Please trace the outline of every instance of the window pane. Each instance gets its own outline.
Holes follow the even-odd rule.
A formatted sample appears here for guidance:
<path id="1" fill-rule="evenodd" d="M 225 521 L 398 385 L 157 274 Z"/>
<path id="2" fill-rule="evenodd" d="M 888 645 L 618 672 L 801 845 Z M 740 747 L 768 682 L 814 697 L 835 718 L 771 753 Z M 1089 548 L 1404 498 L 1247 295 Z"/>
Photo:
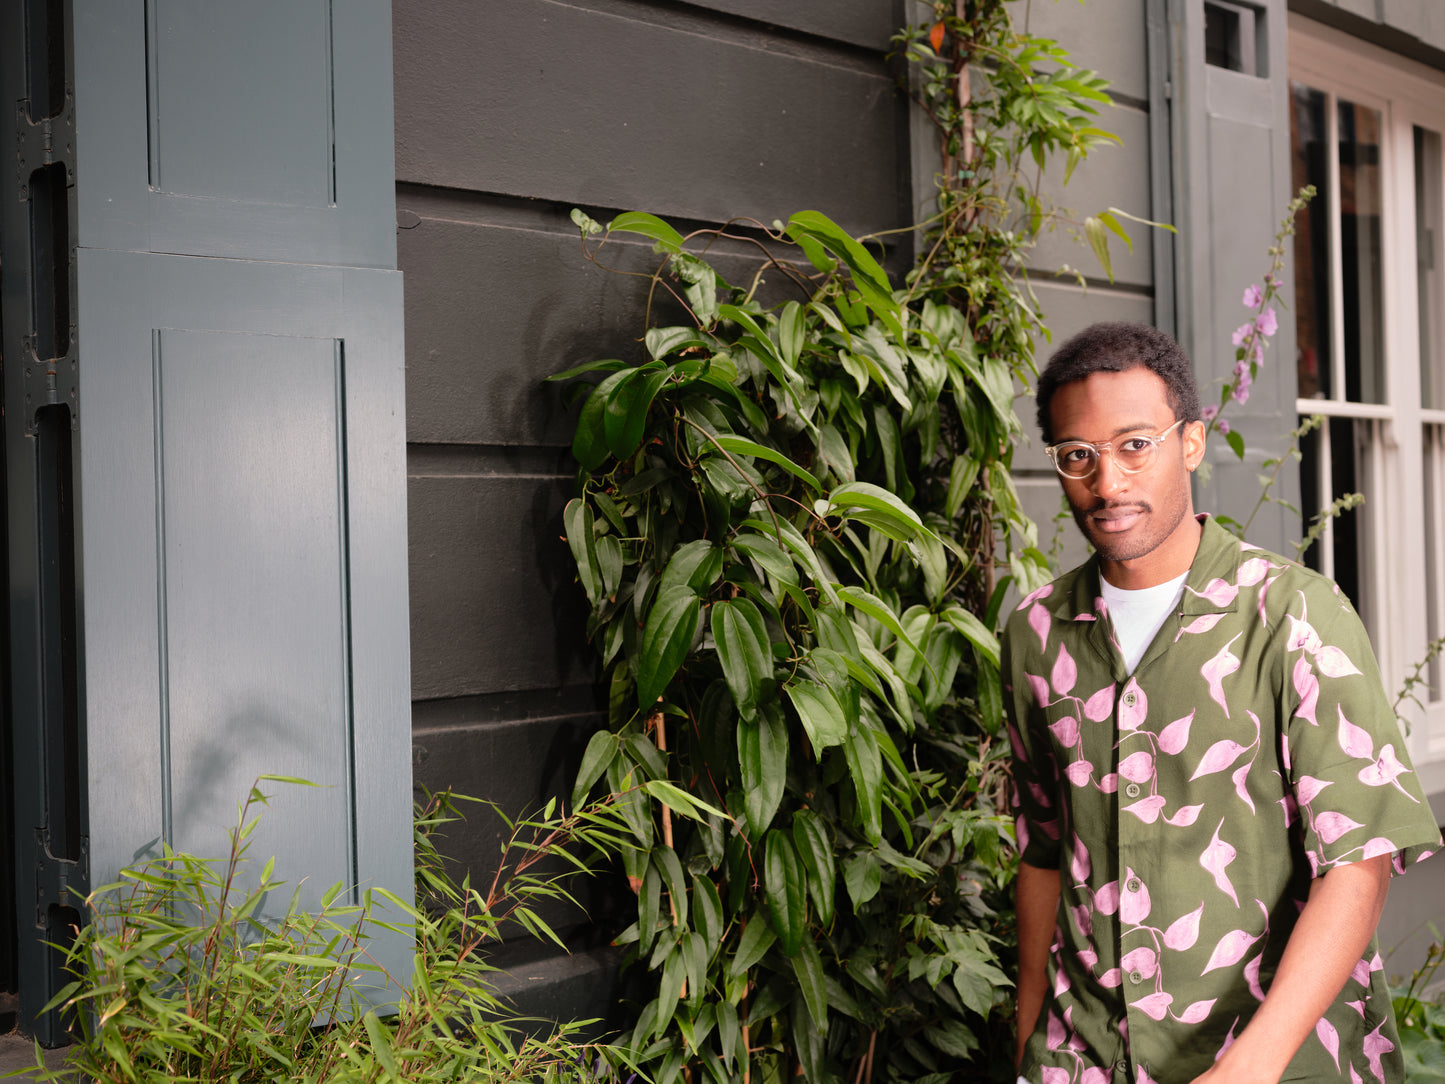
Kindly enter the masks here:
<path id="1" fill-rule="evenodd" d="M 1380 147 L 1381 113 L 1340 99 L 1337 106 L 1340 203 L 1340 250 L 1343 287 L 1343 340 L 1347 400 L 1379 404 L 1384 401 L 1382 276 Z"/>
<path id="2" fill-rule="evenodd" d="M 1315 185 L 1319 194 L 1297 215 L 1294 242 L 1295 301 L 1297 330 L 1298 397 L 1304 398 L 1330 398 L 1330 294 L 1328 222 L 1328 176 L 1325 152 L 1327 136 L 1325 93 L 1300 84 L 1293 84 L 1291 101 L 1292 143 L 1292 186 L 1295 191 L 1307 184 Z"/>
<path id="3" fill-rule="evenodd" d="M 1439 134 L 1416 126 L 1414 130 L 1415 199 L 1416 221 L 1416 258 L 1418 277 L 1419 355 L 1422 406 L 1439 409 L 1445 405 L 1445 381 L 1442 377 L 1442 342 L 1441 314 L 1436 311 L 1441 293 L 1441 202 L 1441 138 Z"/>
<path id="4" fill-rule="evenodd" d="M 1365 492 L 1368 473 L 1366 459 L 1374 428 L 1373 421 L 1329 417 L 1321 428 L 1305 436 L 1301 442 L 1301 508 L 1306 532 L 1314 525 L 1316 515 L 1344 494 L 1364 492 L 1367 506 L 1335 516 L 1327 529 L 1301 557 L 1306 565 L 1333 578 L 1368 624 L 1373 600 L 1362 597 L 1360 569 L 1364 568 L 1365 525 L 1372 494 Z"/>
<path id="5" fill-rule="evenodd" d="M 1440 539 L 1445 528 L 1445 473 L 1445 427 L 1429 424 L 1422 427 L 1425 526 L 1427 539 Z M 1445 554 L 1439 545 L 1427 545 L 1425 549 L 1425 591 L 1427 640 L 1434 641 L 1442 635 L 1443 602 L 1442 593 L 1442 564 Z M 1437 654 L 1427 667 L 1424 675 L 1429 684 L 1430 694 L 1420 698 L 1428 703 L 1438 702 L 1441 685 L 1441 657 Z"/>

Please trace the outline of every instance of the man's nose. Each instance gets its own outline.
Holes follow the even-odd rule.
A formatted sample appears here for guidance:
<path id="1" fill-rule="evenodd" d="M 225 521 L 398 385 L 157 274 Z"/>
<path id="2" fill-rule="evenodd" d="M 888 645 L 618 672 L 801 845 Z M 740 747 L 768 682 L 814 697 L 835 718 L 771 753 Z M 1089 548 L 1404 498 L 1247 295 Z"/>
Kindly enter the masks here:
<path id="1" fill-rule="evenodd" d="M 1128 474 L 1119 468 L 1111 450 L 1100 455 L 1092 481 L 1092 488 L 1099 497 L 1107 499 L 1127 489 L 1128 485 Z"/>

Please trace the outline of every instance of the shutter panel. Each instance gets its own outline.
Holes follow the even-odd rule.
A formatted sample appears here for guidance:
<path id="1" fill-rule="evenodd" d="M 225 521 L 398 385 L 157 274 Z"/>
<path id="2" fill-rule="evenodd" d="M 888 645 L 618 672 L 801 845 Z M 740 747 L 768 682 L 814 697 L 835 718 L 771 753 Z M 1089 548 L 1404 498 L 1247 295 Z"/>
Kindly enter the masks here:
<path id="1" fill-rule="evenodd" d="M 1173 128 L 1173 197 L 1178 235 L 1175 244 L 1177 337 L 1193 359 L 1204 403 L 1217 402 L 1218 381 L 1229 377 L 1234 363 L 1233 331 L 1248 318 L 1240 300 L 1246 286 L 1259 281 L 1268 264 L 1267 248 L 1291 197 L 1286 0 L 1169 0 L 1171 121 Z M 1209 457 L 1217 465 L 1213 481 L 1195 493 L 1198 508 L 1245 518 L 1258 495 L 1259 460 L 1283 451 L 1281 436 L 1296 426 L 1293 321 L 1283 318 L 1245 410 L 1228 415 L 1245 438 L 1248 456 L 1242 466 L 1222 440 L 1215 440 Z M 1260 513 L 1250 531 L 1254 543 L 1287 552 L 1286 539 L 1297 536 L 1298 526 L 1275 504 Z M 1278 496 L 1297 502 L 1298 471 L 1286 469 Z M 1210 24 L 1213 64 L 1206 60 L 1206 18 Z M 1290 263 L 1282 272 L 1287 285 L 1294 280 Z"/>
<path id="2" fill-rule="evenodd" d="M 49 856 L 25 840 L 30 823 L 43 829 L 59 796 L 40 788 L 19 799 L 21 929 L 63 880 L 103 883 L 164 839 L 178 848 L 219 855 L 245 792 L 260 773 L 305 776 L 324 788 L 265 787 L 275 795 L 251 849 L 312 901 L 336 881 L 412 895 L 401 280 L 395 266 L 389 3 L 384 0 L 73 0 L 72 15 L 75 118 L 73 489 L 77 596 L 77 666 L 86 827 L 77 869 L 46 874 Z M 22 1013 L 31 1014 L 50 996 L 42 952 L 21 936 Z M 372 951 L 393 975 L 408 975 L 410 944 L 384 935 Z M 33 457 L 23 415 L 6 409 L 10 459 Z M 12 514 L 12 560 L 19 539 L 33 560 L 34 542 Z M 11 462 L 12 480 L 35 468 Z M 396 992 L 370 989 L 377 1004 Z M 26 884 L 32 858 L 43 871 Z"/>

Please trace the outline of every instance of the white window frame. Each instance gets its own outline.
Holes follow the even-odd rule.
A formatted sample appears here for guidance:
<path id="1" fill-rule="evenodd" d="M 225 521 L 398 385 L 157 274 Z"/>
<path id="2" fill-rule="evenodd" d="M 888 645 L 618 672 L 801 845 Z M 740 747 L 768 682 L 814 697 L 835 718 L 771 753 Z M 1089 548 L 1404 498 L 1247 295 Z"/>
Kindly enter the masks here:
<path id="1" fill-rule="evenodd" d="M 1436 563 L 1437 614 L 1445 614 L 1445 523 L 1426 524 L 1423 459 L 1424 425 L 1445 423 L 1445 410 L 1424 410 L 1421 403 L 1415 213 L 1414 126 L 1445 134 L 1445 74 L 1292 13 L 1289 17 L 1289 79 L 1381 112 L 1382 309 L 1385 389 L 1382 404 L 1361 404 L 1341 400 L 1297 399 L 1299 414 L 1374 419 L 1379 434 L 1372 453 L 1361 464 L 1362 479 L 1376 498 L 1350 515 L 1363 516 L 1361 590 L 1370 597 L 1364 610 L 1388 694 L 1392 697 L 1427 649 L 1427 609 L 1422 603 L 1428 559 Z M 1407 703 L 1401 713 L 1411 725 L 1409 747 L 1428 794 L 1445 788 L 1445 689 L 1419 690 L 1426 709 Z M 1333 388 L 1343 393 L 1342 281 L 1338 250 L 1339 195 L 1337 155 L 1327 155 L 1331 179 L 1329 196 L 1331 296 Z M 1327 112 L 1332 135 L 1337 115 L 1332 107 Z M 1445 316 L 1444 296 L 1437 311 Z M 1307 520 L 1316 510 L 1302 509 Z"/>

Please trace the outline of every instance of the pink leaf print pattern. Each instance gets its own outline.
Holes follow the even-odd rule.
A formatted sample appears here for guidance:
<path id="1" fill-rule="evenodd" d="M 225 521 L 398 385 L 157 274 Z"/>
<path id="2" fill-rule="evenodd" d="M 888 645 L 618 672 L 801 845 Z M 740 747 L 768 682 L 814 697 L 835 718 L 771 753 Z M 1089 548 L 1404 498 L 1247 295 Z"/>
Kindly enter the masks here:
<path id="1" fill-rule="evenodd" d="M 1214 743 L 1204 754 L 1190 781 L 1196 780 L 1203 776 L 1213 774 L 1226 769 L 1233 765 L 1241 753 L 1250 748 L 1229 739 L 1223 739 Z"/>
<path id="2" fill-rule="evenodd" d="M 1248 805 L 1252 813 L 1256 811 L 1255 805 L 1247 790 L 1246 783 L 1249 772 L 1253 765 L 1252 760 L 1238 767 L 1231 776 L 1238 797 Z"/>
<path id="3" fill-rule="evenodd" d="M 1201 803 L 1182 807 L 1171 817 L 1166 817 L 1165 822 L 1176 827 L 1185 827 L 1193 825 L 1203 807 Z"/>
<path id="4" fill-rule="evenodd" d="M 1071 861 L 1071 870 L 1075 884 L 1083 884 L 1087 883 L 1091 870 L 1091 864 L 1088 852 L 1076 834 L 1074 834 Z"/>
<path id="5" fill-rule="evenodd" d="M 1323 645 L 1322 641 L 1308 620 L 1296 618 L 1290 613 L 1291 630 L 1287 643 L 1287 650 L 1294 651 L 1301 650 L 1312 656 L 1316 654 Z"/>
<path id="6" fill-rule="evenodd" d="M 1337 1071 L 1339 1070 L 1339 1038 L 1337 1030 L 1326 1019 L 1321 1018 L 1315 1027 L 1316 1035 L 1321 1043 L 1330 1054 L 1335 1064 Z"/>
<path id="7" fill-rule="evenodd" d="M 1184 634 L 1201 634 L 1209 632 L 1222 620 L 1226 617 L 1228 613 L 1217 613 L 1199 616 L 1181 630 L 1176 636 L 1176 643 Z"/>
<path id="8" fill-rule="evenodd" d="M 1111 989 L 1119 987 L 1122 983 L 1122 971 L 1118 968 L 1111 968 L 1098 978 L 1098 982 L 1102 987 Z"/>
<path id="9" fill-rule="evenodd" d="M 1087 760 L 1077 759 L 1069 764 L 1065 770 L 1065 774 L 1074 786 L 1081 787 L 1087 785 L 1094 767 Z"/>
<path id="10" fill-rule="evenodd" d="M 1151 907 L 1150 897 L 1147 886 L 1143 881 L 1137 878 L 1131 868 L 1126 867 L 1126 876 L 1121 894 L 1119 912 L 1121 921 L 1127 925 L 1139 925 L 1148 917 Z"/>
<path id="11" fill-rule="evenodd" d="M 1293 672 L 1293 686 L 1300 699 L 1300 703 L 1294 714 L 1317 726 L 1316 712 L 1319 692 L 1319 682 L 1307 658 L 1303 656 L 1296 660 Z"/>
<path id="12" fill-rule="evenodd" d="M 1225 872 L 1228 865 L 1235 859 L 1237 852 L 1233 846 L 1221 839 L 1219 833 L 1223 823 L 1222 818 L 1210 843 L 1201 855 L 1199 860 L 1202 867 L 1213 875 L 1214 880 L 1219 890 L 1229 896 L 1237 908 L 1239 901 L 1232 883 Z"/>
<path id="13" fill-rule="evenodd" d="M 1137 971 L 1146 979 L 1154 977 L 1158 970 L 1158 956 L 1152 948 L 1140 947 L 1125 954 L 1121 960 L 1121 968 L 1130 972 Z"/>
<path id="14" fill-rule="evenodd" d="M 1316 655 L 1316 663 L 1322 673 L 1331 678 L 1341 678 L 1362 673 L 1351 661 L 1341 648 L 1334 646 L 1323 646 Z"/>
<path id="15" fill-rule="evenodd" d="M 1122 777 L 1136 783 L 1142 783 L 1147 782 L 1152 778 L 1154 770 L 1154 759 L 1151 753 L 1141 751 L 1130 755 L 1119 763 L 1118 772 Z"/>
<path id="16" fill-rule="evenodd" d="M 1146 720 L 1148 704 L 1147 696 L 1131 677 L 1123 691 L 1118 712 L 1118 728 L 1122 731 L 1135 731 Z"/>
<path id="17" fill-rule="evenodd" d="M 1114 686 L 1112 683 L 1105 686 L 1088 698 L 1084 706 L 1083 713 L 1089 720 L 1099 722 L 1109 718 L 1113 711 L 1114 701 Z"/>
<path id="18" fill-rule="evenodd" d="M 1151 795 L 1125 807 L 1120 811 L 1131 813 L 1147 824 L 1153 824 L 1158 819 L 1159 815 L 1166 803 L 1166 799 L 1160 795 Z"/>
<path id="19" fill-rule="evenodd" d="M 1369 760 L 1374 760 L 1373 745 L 1367 732 L 1349 721 L 1344 715 L 1342 706 L 1337 705 L 1339 717 L 1338 740 L 1341 749 L 1349 756 Z"/>
<path id="20" fill-rule="evenodd" d="M 1050 679 L 1053 689 L 1061 695 L 1069 693 L 1077 681 L 1077 667 L 1066 647 L 1061 644 L 1059 648 L 1059 652 L 1052 669 Z"/>
<path id="21" fill-rule="evenodd" d="M 1052 703 L 1047 682 L 1042 676 L 1026 673 L 1025 676 L 1031 688 L 1035 702 L 1041 707 L 1047 707 Z"/>
<path id="22" fill-rule="evenodd" d="M 1395 755 L 1392 744 L 1388 744 L 1383 747 L 1379 758 L 1372 764 L 1361 770 L 1358 774 L 1360 781 L 1370 786 L 1393 785 L 1413 801 L 1417 800 L 1395 781 L 1408 771 Z"/>
<path id="23" fill-rule="evenodd" d="M 1046 650 L 1051 621 L 1050 615 L 1047 609 L 1036 602 L 1029 611 L 1028 624 L 1039 637 L 1041 650 Z"/>
<path id="24" fill-rule="evenodd" d="M 1361 861 L 1371 858 L 1394 853 L 1396 849 L 1392 841 L 1383 837 L 1375 837 L 1366 843 L 1363 849 Z"/>
<path id="25" fill-rule="evenodd" d="M 1252 587 L 1263 581 L 1270 567 L 1268 560 L 1262 557 L 1256 557 L 1243 562 L 1239 567 L 1237 579 L 1239 587 Z"/>
<path id="26" fill-rule="evenodd" d="M 1119 886 L 1117 882 L 1109 882 L 1100 888 L 1095 895 L 1094 904 L 1097 911 L 1105 915 L 1113 915 L 1119 910 L 1120 901 Z"/>
<path id="27" fill-rule="evenodd" d="M 1301 777 L 1300 781 L 1296 788 L 1297 798 L 1300 804 L 1307 805 L 1324 789 L 1331 785 L 1333 781 L 1322 780 L 1306 775 Z"/>
<path id="28" fill-rule="evenodd" d="M 1386 1021 L 1382 1021 L 1380 1025 L 1365 1037 L 1363 1043 L 1363 1050 L 1368 1060 L 1371 1073 L 1382 1084 L 1385 1079 L 1383 1073 L 1382 1056 L 1391 1052 L 1395 1049 L 1394 1043 L 1380 1033 Z"/>
<path id="29" fill-rule="evenodd" d="M 1080 733 L 1080 727 L 1078 721 L 1072 716 L 1065 716 L 1050 724 L 1048 728 L 1063 749 L 1071 749 L 1078 744 Z"/>
<path id="30" fill-rule="evenodd" d="M 1332 844 L 1349 832 L 1364 826 L 1341 813 L 1331 811 L 1322 813 L 1315 819 L 1315 830 L 1321 841 L 1327 845 Z"/>
<path id="31" fill-rule="evenodd" d="M 1096 1067 L 1091 1067 L 1084 1070 L 1080 1079 L 1080 1084 L 1107 1084 L 1111 1079 L 1110 1074 L 1102 1068 Z"/>
<path id="32" fill-rule="evenodd" d="M 1232 645 L 1243 633 L 1241 632 L 1224 645 L 1216 655 L 1201 667 L 1201 674 L 1207 682 L 1210 695 L 1223 710 L 1226 718 L 1229 718 L 1228 706 L 1223 690 L 1223 679 L 1240 669 L 1241 660 L 1229 650 Z"/>
<path id="33" fill-rule="evenodd" d="M 1098 784 L 1100 791 L 1107 794 L 1114 793 L 1118 790 L 1118 778 L 1117 773 L 1111 772 L 1101 777 Z"/>
<path id="34" fill-rule="evenodd" d="M 1192 710 L 1188 715 L 1172 722 L 1161 731 L 1158 737 L 1158 744 L 1161 751 L 1170 755 L 1177 755 L 1187 746 L 1192 722 L 1195 714 Z"/>
<path id="35" fill-rule="evenodd" d="M 1202 901 L 1199 907 L 1175 920 L 1164 933 L 1164 943 L 1168 948 L 1178 951 L 1183 951 L 1193 947 L 1198 938 L 1200 923 L 1205 905 Z"/>
<path id="36" fill-rule="evenodd" d="M 1245 966 L 1243 973 L 1249 991 L 1258 1001 L 1263 1002 L 1265 995 L 1261 985 L 1259 976 L 1263 959 L 1263 952 Z"/>
<path id="37" fill-rule="evenodd" d="M 1208 962 L 1200 974 L 1206 974 L 1215 969 L 1233 966 L 1241 960 L 1253 944 L 1258 940 L 1260 935 L 1250 935 L 1246 930 L 1236 929 L 1224 935 L 1217 943 Z"/>
<path id="38" fill-rule="evenodd" d="M 1203 1022 L 1208 1016 L 1217 999 L 1208 999 L 1195 1002 L 1188 1006 L 1183 1013 L 1173 1016 L 1177 1021 L 1188 1024 L 1195 1024 Z"/>
<path id="39" fill-rule="evenodd" d="M 1061 1067 L 1042 1067 L 1041 1084 L 1070 1084 L 1071 1074 L 1069 1070 Z"/>
<path id="40" fill-rule="evenodd" d="M 1162 1021 L 1173 1001 L 1173 995 L 1162 991 L 1147 996 L 1133 1003 L 1133 1007 L 1156 1021 Z"/>
<path id="41" fill-rule="evenodd" d="M 1364 1084 L 1363 1079 L 1353 1065 L 1352 1063 L 1348 1066 L 1350 1070 L 1351 1084 Z"/>
<path id="42" fill-rule="evenodd" d="M 1227 606 L 1234 601 L 1238 593 L 1238 587 L 1228 583 L 1220 578 L 1215 578 L 1208 583 L 1203 591 L 1195 591 L 1196 597 L 1202 597 L 1214 604 L 1220 606 Z"/>

